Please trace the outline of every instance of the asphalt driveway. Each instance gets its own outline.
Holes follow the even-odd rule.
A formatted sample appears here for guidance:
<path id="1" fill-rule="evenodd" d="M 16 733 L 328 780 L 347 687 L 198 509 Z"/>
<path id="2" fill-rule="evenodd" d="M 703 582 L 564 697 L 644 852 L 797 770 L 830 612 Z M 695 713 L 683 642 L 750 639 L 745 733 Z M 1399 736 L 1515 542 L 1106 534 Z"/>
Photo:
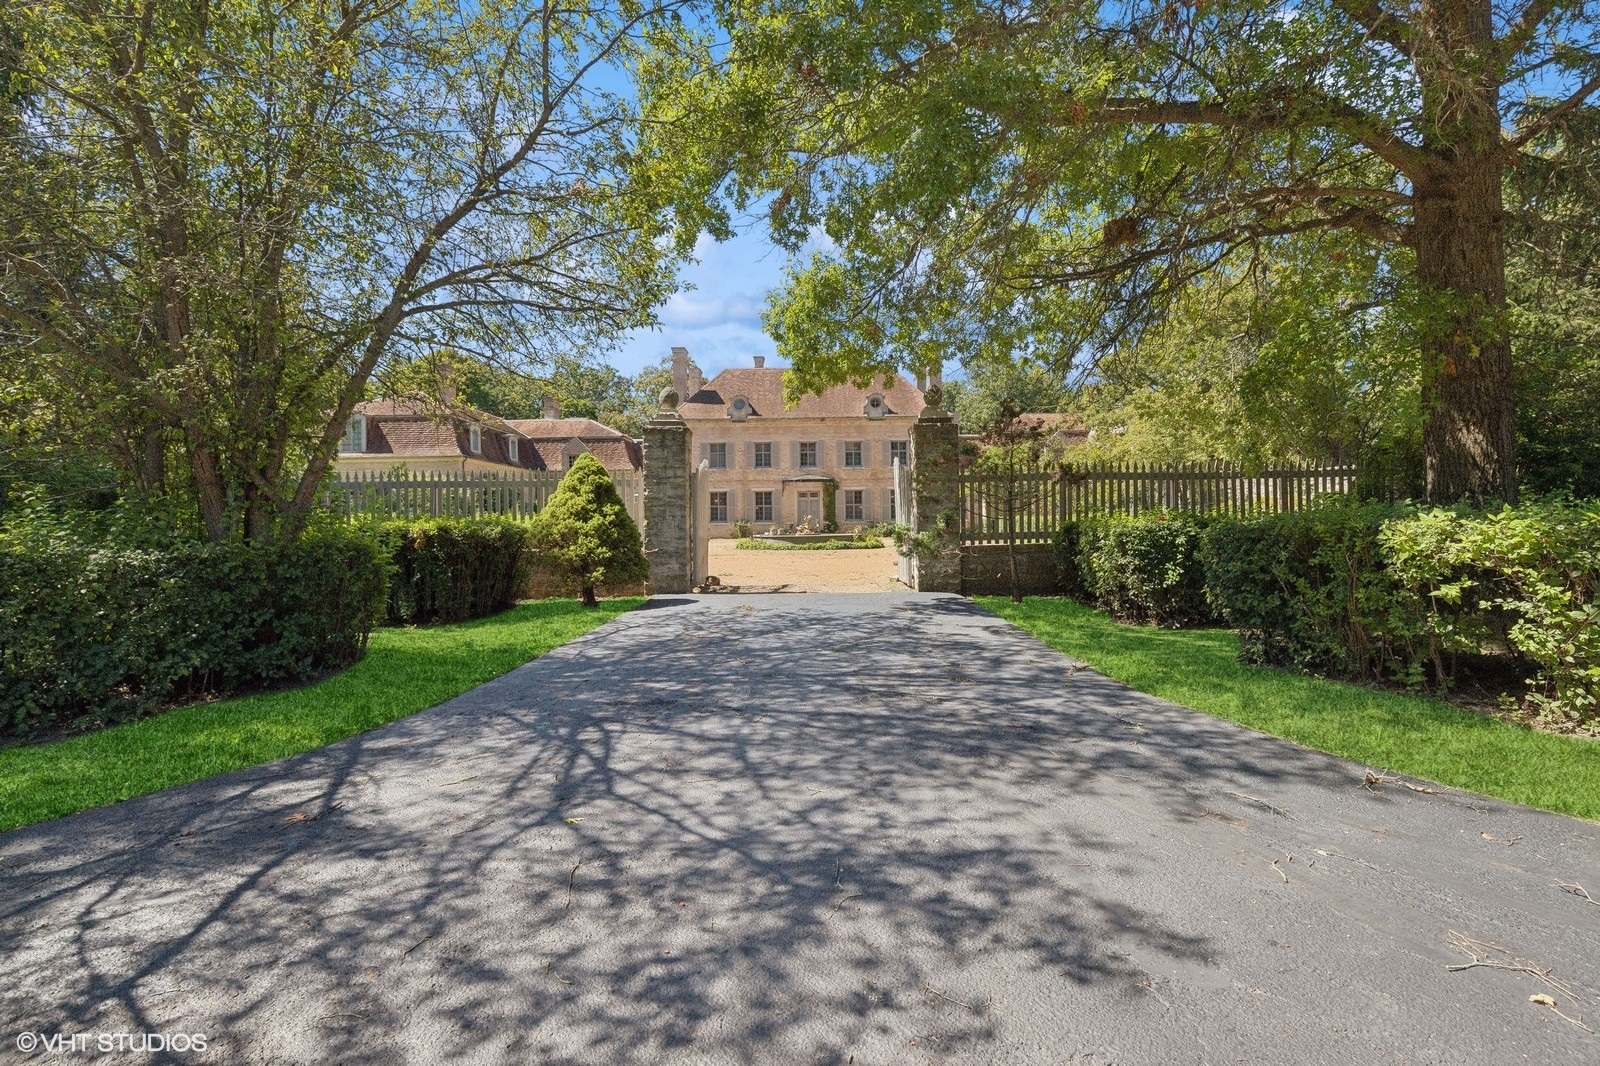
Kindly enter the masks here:
<path id="1" fill-rule="evenodd" d="M 1600 996 L 1600 908 L 1555 883 L 1584 883 L 1600 899 L 1600 826 L 1464 794 L 1361 787 L 1361 768 L 1129 692 L 954 596 L 686 597 L 636 612 L 444 706 L 308 755 L 0 836 L 0 1059 L 117 1061 L 116 1053 L 21 1054 L 17 1034 L 202 1033 L 208 1050 L 178 1060 L 251 1062 L 858 1063 L 1600 1063 Z M 1548 993 L 1570 1021 L 1528 997 Z"/>

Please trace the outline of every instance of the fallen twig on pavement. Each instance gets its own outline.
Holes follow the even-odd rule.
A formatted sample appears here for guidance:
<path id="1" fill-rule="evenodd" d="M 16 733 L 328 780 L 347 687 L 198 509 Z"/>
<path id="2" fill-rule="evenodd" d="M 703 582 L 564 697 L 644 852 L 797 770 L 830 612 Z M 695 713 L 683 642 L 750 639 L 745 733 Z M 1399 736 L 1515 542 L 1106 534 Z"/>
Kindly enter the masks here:
<path id="1" fill-rule="evenodd" d="M 1554 884 L 1555 887 L 1579 897 L 1593 905 L 1600 906 L 1600 900 L 1596 900 L 1581 884 L 1557 880 Z"/>
<path id="2" fill-rule="evenodd" d="M 1286 810 L 1258 797 L 1229 790 L 1223 790 L 1225 794 L 1258 804 L 1283 817 L 1291 817 Z"/>

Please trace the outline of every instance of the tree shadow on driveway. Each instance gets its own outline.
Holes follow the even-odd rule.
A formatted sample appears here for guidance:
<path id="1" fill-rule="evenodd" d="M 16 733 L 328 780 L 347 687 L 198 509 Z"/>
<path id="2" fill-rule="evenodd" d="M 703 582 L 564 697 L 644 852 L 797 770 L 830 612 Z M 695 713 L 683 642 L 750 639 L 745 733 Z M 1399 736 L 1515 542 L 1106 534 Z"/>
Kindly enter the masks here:
<path id="1" fill-rule="evenodd" d="M 1416 883 L 1420 817 L 1511 819 L 1548 851 L 1588 826 L 1462 797 L 1439 797 L 1435 806 L 1352 794 L 1347 764 L 1128 692 L 955 598 L 845 596 L 689 599 L 669 611 L 636 612 L 437 709 L 303 756 L 0 837 L 0 1012 L 20 1029 L 207 1032 L 212 1047 L 251 1061 L 907 1061 L 1180 1061 L 1281 1030 L 1286 1001 L 1310 1009 L 1331 990 L 1327 975 L 1286 976 L 1279 941 L 1300 943 L 1336 901 L 1344 924 L 1327 935 L 1354 955 L 1406 943 L 1395 977 L 1408 980 L 1449 954 L 1397 893 Z M 1388 977 L 1349 973 L 1336 981 L 1357 1021 L 1387 994 Z M 1304 1026 L 1273 1045 L 1322 1062 L 1327 1028 Z M 1303 869 L 1319 843 L 1362 862 Z M 1558 1027 L 1535 1035 L 1559 1048 L 1572 1036 Z M 1377 1030 L 1346 1021 L 1347 1037 L 1379 1039 Z M 1467 892 L 1448 906 L 1481 906 Z"/>

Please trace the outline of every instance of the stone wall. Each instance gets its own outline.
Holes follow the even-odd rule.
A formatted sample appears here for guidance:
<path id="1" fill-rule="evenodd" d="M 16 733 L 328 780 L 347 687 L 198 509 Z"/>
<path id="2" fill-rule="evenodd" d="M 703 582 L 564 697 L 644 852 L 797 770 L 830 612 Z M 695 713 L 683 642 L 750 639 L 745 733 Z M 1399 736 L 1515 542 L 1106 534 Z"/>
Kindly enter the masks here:
<path id="1" fill-rule="evenodd" d="M 1011 591 L 1006 547 L 1002 545 L 964 545 L 961 557 L 961 592 L 966 595 L 1009 595 Z M 1017 545 L 1017 561 L 1020 584 L 1025 595 L 1060 595 L 1065 593 L 1060 586 L 1052 547 L 1047 544 Z"/>
<path id="2" fill-rule="evenodd" d="M 676 412 L 679 397 L 668 389 L 662 399 L 662 408 L 644 429 L 644 548 L 649 567 L 649 589 L 654 594 L 679 594 L 689 592 L 693 582 L 692 531 L 690 517 L 690 462 L 692 439 L 690 431 Z"/>
<path id="3" fill-rule="evenodd" d="M 911 531 L 917 534 L 933 534 L 938 550 L 916 556 L 912 567 L 915 589 L 924 592 L 959 592 L 961 588 L 958 512 L 960 505 L 958 429 L 951 416 L 939 408 L 929 406 L 912 426 L 911 462 L 912 484 Z"/>
<path id="4" fill-rule="evenodd" d="M 528 600 L 554 598 L 578 599 L 580 592 L 577 582 L 557 575 L 542 567 L 535 565 L 530 568 L 519 591 L 519 598 Z M 604 584 L 596 589 L 596 595 L 603 599 L 625 596 L 638 596 L 647 595 L 644 582 L 628 584 Z"/>

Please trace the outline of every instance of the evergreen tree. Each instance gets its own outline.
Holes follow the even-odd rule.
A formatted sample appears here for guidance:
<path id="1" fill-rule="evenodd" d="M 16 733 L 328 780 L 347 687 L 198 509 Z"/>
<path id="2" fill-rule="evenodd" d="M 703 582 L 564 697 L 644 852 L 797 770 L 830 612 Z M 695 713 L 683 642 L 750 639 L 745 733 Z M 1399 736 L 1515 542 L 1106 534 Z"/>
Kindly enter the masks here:
<path id="1" fill-rule="evenodd" d="M 644 580 L 648 573 L 640 532 L 625 507 L 607 471 L 596 458 L 588 453 L 578 456 L 534 522 L 534 538 L 544 559 L 558 572 L 579 582 L 583 606 L 596 606 L 595 587 L 601 584 Z"/>

